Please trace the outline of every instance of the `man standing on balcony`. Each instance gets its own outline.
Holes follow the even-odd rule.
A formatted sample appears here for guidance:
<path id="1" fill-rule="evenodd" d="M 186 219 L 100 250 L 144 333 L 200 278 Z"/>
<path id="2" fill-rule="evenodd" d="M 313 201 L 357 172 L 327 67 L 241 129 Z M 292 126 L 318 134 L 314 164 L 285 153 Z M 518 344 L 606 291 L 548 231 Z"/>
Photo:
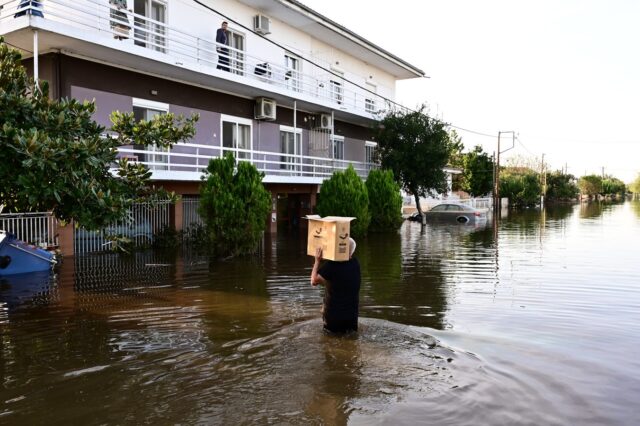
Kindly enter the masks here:
<path id="1" fill-rule="evenodd" d="M 216 37 L 216 50 L 218 54 L 218 63 L 217 68 L 229 72 L 229 49 L 220 45 L 224 46 L 228 45 L 228 38 L 227 31 L 228 21 L 223 21 L 221 27 L 217 30 Z"/>
<path id="2" fill-rule="evenodd" d="M 316 249 L 315 260 L 311 275 L 311 285 L 316 286 L 320 284 L 326 287 L 322 312 L 323 314 L 324 330 L 334 333 L 345 333 L 357 331 L 358 323 L 359 294 L 361 279 L 361 274 L 359 262 L 353 255 L 356 247 L 356 241 L 349 237 L 349 249 L 350 257 L 348 261 L 328 261 L 319 269 L 322 252 L 321 248 Z"/>

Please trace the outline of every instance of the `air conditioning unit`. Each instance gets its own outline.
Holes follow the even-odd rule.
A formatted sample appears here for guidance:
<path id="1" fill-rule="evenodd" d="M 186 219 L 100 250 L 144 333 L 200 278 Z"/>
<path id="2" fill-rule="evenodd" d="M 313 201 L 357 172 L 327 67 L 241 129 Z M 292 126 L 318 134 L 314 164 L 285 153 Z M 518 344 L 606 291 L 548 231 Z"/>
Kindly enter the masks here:
<path id="1" fill-rule="evenodd" d="M 256 101 L 254 113 L 255 119 L 264 120 L 276 120 L 276 104 L 275 100 L 262 97 L 256 99 Z"/>
<path id="2" fill-rule="evenodd" d="M 316 128 L 321 129 L 332 129 L 333 126 L 331 114 L 326 114 L 322 113 L 324 114 L 319 114 L 316 116 L 315 123 Z"/>
<path id="3" fill-rule="evenodd" d="M 254 31 L 258 33 L 263 35 L 270 34 L 270 19 L 266 16 L 259 14 L 254 16 Z"/>

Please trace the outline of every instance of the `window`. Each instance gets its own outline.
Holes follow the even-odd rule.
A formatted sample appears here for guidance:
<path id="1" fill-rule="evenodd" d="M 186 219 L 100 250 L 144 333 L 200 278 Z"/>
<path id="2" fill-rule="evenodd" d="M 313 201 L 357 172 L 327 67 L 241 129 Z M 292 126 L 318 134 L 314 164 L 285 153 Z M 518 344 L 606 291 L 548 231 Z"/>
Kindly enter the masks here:
<path id="1" fill-rule="evenodd" d="M 301 62 L 299 58 L 289 53 L 285 54 L 285 80 L 287 88 L 298 92 L 301 91 L 300 68 Z"/>
<path id="2" fill-rule="evenodd" d="M 224 152 L 232 152 L 237 159 L 248 159 L 251 157 L 250 152 L 252 144 L 251 137 L 251 120 L 244 119 L 228 116 L 222 116 L 222 145 L 224 149 Z"/>
<path id="3" fill-rule="evenodd" d="M 287 170 L 295 170 L 300 161 L 299 155 L 301 154 L 301 130 L 297 128 L 295 134 L 293 128 L 281 126 L 280 129 L 280 145 L 281 153 L 286 155 L 281 156 L 281 161 L 280 168 Z"/>
<path id="4" fill-rule="evenodd" d="M 134 11 L 138 16 L 134 17 L 134 32 L 135 44 L 140 46 L 147 47 L 156 51 L 165 52 L 166 42 L 165 36 L 166 10 L 166 3 L 155 0 L 134 0 Z"/>
<path id="5" fill-rule="evenodd" d="M 332 66 L 332 71 L 335 73 L 330 76 L 329 88 L 331 100 L 342 105 L 344 92 L 343 81 L 341 77 L 345 74 L 337 68 Z"/>
<path id="6" fill-rule="evenodd" d="M 373 142 L 367 142 L 369 141 L 365 142 L 365 161 L 367 170 L 370 170 L 376 166 L 375 160 L 374 153 L 377 146 L 377 143 Z"/>
<path id="7" fill-rule="evenodd" d="M 148 152 L 138 155 L 138 160 L 142 162 L 146 162 L 150 170 L 168 170 L 169 156 L 169 148 L 163 148 L 153 145 L 146 146 L 136 146 L 136 149 L 141 149 Z M 148 100 L 133 98 L 133 111 L 135 120 L 152 120 L 155 116 L 168 113 L 169 105 L 167 104 Z"/>
<path id="8" fill-rule="evenodd" d="M 365 88 L 369 90 L 369 92 L 365 92 L 365 111 L 371 113 L 376 113 L 376 109 L 375 94 L 377 90 L 377 85 L 367 82 L 365 84 Z"/>
<path id="9" fill-rule="evenodd" d="M 333 139 L 333 159 L 342 160 L 344 160 L 344 137 L 334 136 Z"/>
<path id="10" fill-rule="evenodd" d="M 229 47 L 231 48 L 229 53 L 230 59 L 230 68 L 231 72 L 236 74 L 243 75 L 244 73 L 245 60 L 244 49 L 245 51 L 244 35 L 231 29 L 227 29 L 227 34 Z"/>
<path id="11" fill-rule="evenodd" d="M 330 91 L 331 99 L 335 102 L 339 104 L 343 103 L 343 88 L 342 83 L 343 82 L 335 80 L 330 80 Z"/>

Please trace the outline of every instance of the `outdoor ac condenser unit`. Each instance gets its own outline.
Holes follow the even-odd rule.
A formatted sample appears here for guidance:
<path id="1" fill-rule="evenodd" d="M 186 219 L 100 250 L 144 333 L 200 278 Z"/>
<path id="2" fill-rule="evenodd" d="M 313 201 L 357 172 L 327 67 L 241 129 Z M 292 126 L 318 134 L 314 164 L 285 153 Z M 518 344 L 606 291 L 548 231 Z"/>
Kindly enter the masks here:
<path id="1" fill-rule="evenodd" d="M 275 100 L 262 97 L 256 99 L 255 109 L 254 113 L 255 119 L 264 120 L 276 120 L 276 104 Z"/>
<path id="2" fill-rule="evenodd" d="M 326 114 L 322 113 L 324 114 L 317 114 L 315 122 L 316 128 L 321 129 L 332 129 L 333 126 L 331 114 Z"/>
<path id="3" fill-rule="evenodd" d="M 265 34 L 270 34 L 270 19 L 266 16 L 259 14 L 254 16 L 254 24 L 253 26 L 255 31 L 260 34 L 267 35 Z"/>

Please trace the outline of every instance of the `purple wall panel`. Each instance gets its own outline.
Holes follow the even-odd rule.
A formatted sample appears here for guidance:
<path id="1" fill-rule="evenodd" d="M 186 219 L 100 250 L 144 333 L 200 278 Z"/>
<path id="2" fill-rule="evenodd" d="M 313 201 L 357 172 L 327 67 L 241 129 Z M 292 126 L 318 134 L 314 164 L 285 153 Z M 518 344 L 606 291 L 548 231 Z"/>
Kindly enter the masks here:
<path id="1" fill-rule="evenodd" d="M 132 97 L 90 89 L 75 86 L 71 86 L 71 97 L 81 102 L 86 100 L 92 102 L 95 98 L 96 111 L 93 116 L 94 120 L 105 127 L 110 128 L 111 124 L 109 117 L 112 112 L 116 110 L 126 112 L 132 112 Z"/>
<path id="2" fill-rule="evenodd" d="M 253 132 L 254 150 L 259 151 L 264 151 L 278 153 L 280 152 L 280 134 L 279 125 L 274 123 L 259 121 L 254 121 Z M 280 155 L 268 155 L 266 156 L 258 154 L 256 158 L 268 161 L 280 161 Z M 280 165 L 266 163 L 264 166 L 258 165 L 260 169 L 273 170 L 278 170 Z"/>

